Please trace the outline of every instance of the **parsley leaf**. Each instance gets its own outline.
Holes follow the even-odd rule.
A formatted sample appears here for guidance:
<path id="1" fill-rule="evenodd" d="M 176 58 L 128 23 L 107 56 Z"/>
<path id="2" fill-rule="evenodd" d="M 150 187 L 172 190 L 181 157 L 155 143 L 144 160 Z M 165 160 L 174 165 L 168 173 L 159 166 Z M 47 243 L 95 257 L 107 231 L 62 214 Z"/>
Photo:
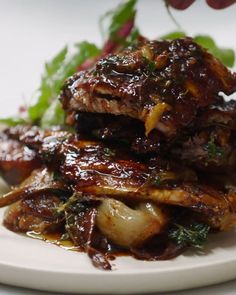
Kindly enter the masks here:
<path id="1" fill-rule="evenodd" d="M 194 223 L 187 227 L 182 226 L 182 225 L 177 224 L 176 223 L 174 228 L 170 230 L 168 237 L 173 240 L 179 245 L 186 246 L 192 246 L 196 248 L 202 249 L 204 243 L 207 239 L 207 238 L 210 228 L 208 225 L 200 223 Z"/>

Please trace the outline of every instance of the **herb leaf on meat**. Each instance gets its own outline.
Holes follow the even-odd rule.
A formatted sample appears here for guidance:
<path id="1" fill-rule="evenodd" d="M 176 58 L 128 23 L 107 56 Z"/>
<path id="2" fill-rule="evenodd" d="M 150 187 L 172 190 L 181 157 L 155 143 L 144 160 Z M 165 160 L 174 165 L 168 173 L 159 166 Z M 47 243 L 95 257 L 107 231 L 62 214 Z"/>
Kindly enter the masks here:
<path id="1" fill-rule="evenodd" d="M 224 156 L 224 150 L 219 146 L 215 143 L 215 139 L 213 137 L 205 146 L 205 150 L 206 150 L 208 154 L 208 158 L 209 160 L 213 160 L 217 158 L 223 158 Z"/>
<path id="2" fill-rule="evenodd" d="M 208 225 L 201 223 L 194 223 L 187 227 L 184 226 L 176 223 L 174 228 L 170 230 L 168 237 L 173 240 L 179 245 L 186 246 L 192 246 L 199 249 L 202 249 L 204 243 L 207 239 L 210 228 Z"/>

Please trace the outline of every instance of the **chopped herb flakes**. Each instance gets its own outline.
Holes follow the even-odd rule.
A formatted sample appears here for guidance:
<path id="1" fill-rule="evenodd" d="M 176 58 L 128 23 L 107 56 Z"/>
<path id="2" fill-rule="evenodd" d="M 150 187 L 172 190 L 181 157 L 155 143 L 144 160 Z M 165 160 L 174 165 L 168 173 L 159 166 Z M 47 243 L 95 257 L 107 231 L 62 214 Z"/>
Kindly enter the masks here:
<path id="1" fill-rule="evenodd" d="M 205 150 L 207 151 L 208 155 L 208 160 L 213 160 L 217 158 L 223 158 L 224 156 L 224 150 L 219 146 L 215 143 L 215 139 L 213 137 L 205 146 Z"/>
<path id="2" fill-rule="evenodd" d="M 196 248 L 202 249 L 204 243 L 207 239 L 210 228 L 208 225 L 200 223 L 194 223 L 187 227 L 177 224 L 176 223 L 174 228 L 170 230 L 169 234 L 169 238 L 175 241 L 178 245 L 187 246 L 192 246 Z"/>
<path id="3" fill-rule="evenodd" d="M 116 154 L 115 150 L 108 148 L 104 148 L 103 151 L 105 156 L 108 157 L 114 157 Z"/>

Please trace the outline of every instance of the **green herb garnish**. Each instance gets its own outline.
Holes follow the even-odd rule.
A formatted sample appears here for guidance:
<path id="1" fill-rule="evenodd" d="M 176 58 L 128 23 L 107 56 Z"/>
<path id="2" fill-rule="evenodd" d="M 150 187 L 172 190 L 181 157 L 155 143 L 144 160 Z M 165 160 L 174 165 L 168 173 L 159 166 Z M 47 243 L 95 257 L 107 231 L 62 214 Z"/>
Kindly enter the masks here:
<path id="1" fill-rule="evenodd" d="M 63 212 L 68 211 L 75 213 L 79 213 L 84 210 L 85 206 L 79 199 L 80 195 L 75 193 L 65 202 L 60 204 L 58 208 L 57 209 L 57 213 L 59 214 Z"/>
<path id="2" fill-rule="evenodd" d="M 156 186 L 160 186 L 162 181 L 161 182 L 161 177 L 158 175 L 154 176 L 151 177 L 149 182 L 151 182 L 149 183 Z"/>
<path id="3" fill-rule="evenodd" d="M 147 68 L 148 72 L 151 73 L 155 71 L 156 70 L 156 66 L 154 62 L 152 61 L 148 61 Z"/>
<path id="4" fill-rule="evenodd" d="M 146 66 L 145 65 L 146 70 L 145 68 L 147 74 L 149 74 L 153 73 L 156 69 L 156 64 L 154 62 L 143 55 L 142 57 L 144 61 Z"/>
<path id="5" fill-rule="evenodd" d="M 103 151 L 104 156 L 109 157 L 114 157 L 116 155 L 116 151 L 112 149 L 108 148 L 104 148 Z"/>
<path id="6" fill-rule="evenodd" d="M 60 181 L 61 179 L 61 175 L 59 171 L 57 170 L 53 172 L 53 180 L 56 181 Z"/>
<path id="7" fill-rule="evenodd" d="M 202 249 L 204 243 L 207 239 L 210 228 L 208 225 L 200 223 L 194 223 L 187 227 L 177 224 L 176 223 L 174 228 L 170 230 L 168 237 L 173 240 L 179 245 L 186 246 L 192 246 L 199 249 Z"/>
<path id="8" fill-rule="evenodd" d="M 208 154 L 208 159 L 211 160 L 215 159 L 216 158 L 223 158 L 225 154 L 223 149 L 215 143 L 215 139 L 214 138 L 210 138 L 212 139 L 204 146 L 206 147 L 204 147 Z"/>
<path id="9" fill-rule="evenodd" d="M 161 184 L 161 178 L 160 177 L 156 177 L 156 178 L 152 180 L 152 184 L 157 185 L 155 186 L 160 186 Z"/>

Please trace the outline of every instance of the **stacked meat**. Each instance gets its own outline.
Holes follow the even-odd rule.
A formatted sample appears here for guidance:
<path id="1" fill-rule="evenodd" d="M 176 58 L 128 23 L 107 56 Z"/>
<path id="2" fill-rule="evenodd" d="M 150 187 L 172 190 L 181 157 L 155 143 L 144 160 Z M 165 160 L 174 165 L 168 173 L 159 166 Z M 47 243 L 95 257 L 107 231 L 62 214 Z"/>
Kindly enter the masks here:
<path id="1" fill-rule="evenodd" d="M 41 130 L 37 127 L 23 126 L 7 129 L 1 134 L 0 163 L 0 170 L 3 177 L 11 184 L 20 184 L 8 194 L 0 199 L 0 206 L 10 205 L 3 222 L 10 230 L 23 232 L 34 231 L 42 233 L 59 232 L 68 236 L 78 248 L 87 252 L 95 265 L 110 270 L 109 258 L 111 254 L 121 251 L 127 251 L 138 258 L 152 260 L 172 258 L 184 251 L 189 244 L 181 244 L 171 239 L 169 233 L 176 224 L 186 226 L 196 223 L 204 224 L 214 231 L 228 230 L 236 225 L 236 195 L 233 184 L 227 173 L 234 175 L 236 164 L 236 105 L 233 101 L 225 102 L 219 93 L 231 94 L 236 91 L 236 76 L 205 50 L 188 38 L 171 41 L 145 41 L 99 60 L 92 68 L 77 73 L 66 82 L 61 93 L 60 99 L 67 116 L 67 124 L 74 126 L 74 133 L 57 128 L 50 130 Z"/>

